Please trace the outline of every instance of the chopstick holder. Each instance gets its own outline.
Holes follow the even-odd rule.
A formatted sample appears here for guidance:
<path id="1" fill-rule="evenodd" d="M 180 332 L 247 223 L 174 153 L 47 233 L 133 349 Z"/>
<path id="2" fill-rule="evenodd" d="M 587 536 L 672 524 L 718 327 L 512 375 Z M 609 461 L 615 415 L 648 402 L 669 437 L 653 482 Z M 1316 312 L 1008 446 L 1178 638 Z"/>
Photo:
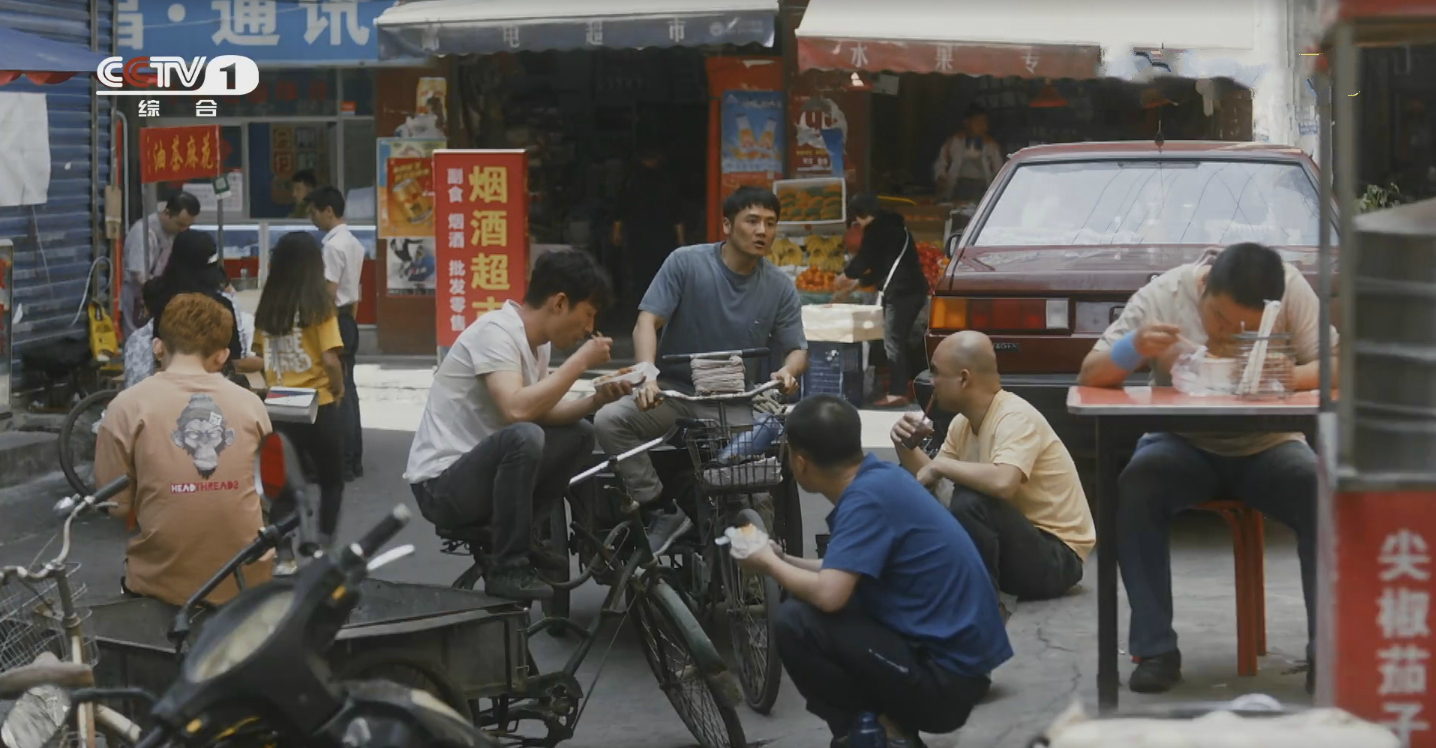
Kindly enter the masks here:
<path id="1" fill-rule="evenodd" d="M 1269 339 L 1281 308 L 1281 302 L 1277 300 L 1268 300 L 1265 306 L 1257 338 L 1248 359 L 1237 394 L 1254 394 L 1259 387 L 1261 372 L 1263 371 L 1267 355 Z"/>

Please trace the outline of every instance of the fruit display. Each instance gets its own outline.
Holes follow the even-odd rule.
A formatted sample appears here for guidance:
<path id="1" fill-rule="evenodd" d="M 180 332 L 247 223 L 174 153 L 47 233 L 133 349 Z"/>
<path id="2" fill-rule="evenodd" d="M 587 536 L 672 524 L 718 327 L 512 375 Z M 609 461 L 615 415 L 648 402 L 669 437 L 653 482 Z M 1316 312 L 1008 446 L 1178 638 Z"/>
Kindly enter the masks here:
<path id="1" fill-rule="evenodd" d="M 784 236 L 775 241 L 768 254 L 768 259 L 772 264 L 780 266 L 790 266 L 801 265 L 803 261 L 803 248 Z"/>
<path id="2" fill-rule="evenodd" d="M 780 182 L 774 185 L 781 207 L 780 219 L 786 222 L 809 222 L 840 221 L 844 218 L 843 193 L 843 182 L 839 179 L 825 180 L 792 180 L 788 183 Z"/>
<path id="3" fill-rule="evenodd" d="M 814 266 L 806 269 L 795 279 L 795 284 L 798 291 L 803 292 L 832 292 L 835 274 Z"/>
<path id="4" fill-rule="evenodd" d="M 831 273 L 841 273 L 847 264 L 847 257 L 842 235 L 811 235 L 805 238 L 805 245 L 809 264 L 821 270 Z"/>
<path id="5" fill-rule="evenodd" d="M 918 256 L 923 273 L 926 278 L 930 288 L 935 288 L 950 262 L 936 243 L 928 242 L 918 242 L 917 247 Z"/>

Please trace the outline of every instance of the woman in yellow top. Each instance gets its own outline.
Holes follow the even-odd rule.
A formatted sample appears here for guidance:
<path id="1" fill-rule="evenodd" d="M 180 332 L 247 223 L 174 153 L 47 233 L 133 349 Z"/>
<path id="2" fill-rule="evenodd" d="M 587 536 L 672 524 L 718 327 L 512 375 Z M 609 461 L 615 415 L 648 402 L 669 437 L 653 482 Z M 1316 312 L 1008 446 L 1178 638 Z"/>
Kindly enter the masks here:
<path id="1" fill-rule="evenodd" d="M 274 247 L 267 278 L 255 314 L 255 351 L 263 357 L 266 378 L 270 386 L 305 388 L 317 391 L 318 413 L 314 423 L 276 423 L 276 430 L 286 434 L 300 451 L 307 454 L 314 465 L 320 487 L 319 532 L 326 547 L 336 528 L 343 495 L 343 466 L 344 426 L 338 402 L 345 396 L 340 356 L 343 349 L 335 308 L 326 283 L 321 246 L 309 233 L 295 232 L 284 235 Z"/>

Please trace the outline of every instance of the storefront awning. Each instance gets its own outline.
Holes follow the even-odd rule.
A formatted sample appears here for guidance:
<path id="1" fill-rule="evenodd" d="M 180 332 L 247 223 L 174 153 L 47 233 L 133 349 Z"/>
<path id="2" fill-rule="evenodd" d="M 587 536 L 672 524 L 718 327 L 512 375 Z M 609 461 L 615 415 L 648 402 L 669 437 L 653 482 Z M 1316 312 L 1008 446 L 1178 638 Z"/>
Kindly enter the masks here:
<path id="1" fill-rule="evenodd" d="M 56 41 L 37 35 L 0 27 L 0 85 L 24 76 L 34 83 L 42 84 L 62 82 L 80 73 L 94 74 L 105 55 L 76 44 Z"/>
<path id="2" fill-rule="evenodd" d="M 651 47 L 760 44 L 772 46 L 777 0 L 549 0 L 420 0 L 393 6 L 377 19 L 380 59 L 414 56 L 578 49 L 625 49 Z"/>
<path id="3" fill-rule="evenodd" d="M 1109 0 L 1081 5 L 1080 13 L 1070 4 L 1056 0 L 1001 0 L 997 2 L 934 2 L 930 0 L 812 0 L 797 31 L 800 69 L 850 70 L 1054 78 L 1139 77 L 1152 67 L 1150 53 L 1136 54 L 1141 50 L 1159 49 L 1157 69 L 1185 76 L 1172 62 L 1184 58 L 1182 68 L 1251 74 L 1249 56 L 1254 45 L 1258 0 Z"/>

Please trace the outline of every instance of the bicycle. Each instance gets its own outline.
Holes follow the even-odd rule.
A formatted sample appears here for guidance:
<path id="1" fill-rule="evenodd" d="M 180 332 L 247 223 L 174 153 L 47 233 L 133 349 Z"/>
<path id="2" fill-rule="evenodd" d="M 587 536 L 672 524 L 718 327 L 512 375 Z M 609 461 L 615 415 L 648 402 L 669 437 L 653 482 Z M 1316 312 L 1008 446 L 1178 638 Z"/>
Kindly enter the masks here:
<path id="1" fill-rule="evenodd" d="M 596 642 L 604 622 L 618 618 L 614 641 L 632 612 L 646 659 L 667 698 L 702 748 L 743 748 L 747 744 L 735 707 L 742 690 L 687 605 L 661 574 L 652 552 L 638 504 L 624 490 L 614 471 L 619 462 L 668 442 L 672 433 L 605 460 L 571 478 L 569 499 L 574 515 L 571 540 L 566 529 L 558 532 L 566 547 L 572 547 L 579 558 L 581 573 L 571 580 L 551 580 L 557 591 L 568 592 L 592 579 L 610 588 L 596 618 L 585 629 L 565 615 L 548 615 L 528 628 L 527 636 L 557 629 L 575 634 L 580 642 L 561 670 L 543 674 L 529 655 L 529 677 L 510 692 L 472 710 L 476 725 L 494 734 L 505 746 L 553 746 L 571 737 L 603 668 L 600 664 L 586 695 L 575 674 Z M 470 552 L 475 556 L 474 564 L 455 581 L 454 587 L 469 589 L 480 579 L 487 552 L 487 532 L 470 529 L 439 532 L 448 553 Z M 525 722 L 541 722 L 545 732 L 537 738 L 519 733 Z"/>
<path id="2" fill-rule="evenodd" d="M 691 497 L 695 531 L 675 541 L 667 553 L 669 563 L 666 572 L 697 616 L 711 622 L 726 621 L 732 659 L 737 665 L 746 703 L 758 713 L 770 713 L 781 687 L 781 668 L 776 639 L 776 615 L 783 593 L 773 578 L 742 569 L 725 549 L 715 543 L 728 527 L 748 524 L 741 516 L 750 511 L 763 520 L 763 529 L 776 528 L 774 538 L 794 553 L 801 553 L 801 517 L 786 460 L 785 408 L 773 413 L 759 413 L 754 405 L 759 397 L 780 387 L 774 381 L 746 391 L 698 395 L 662 390 L 661 397 L 689 404 L 705 417 L 679 419 L 678 426 L 693 471 Z M 767 356 L 767 349 L 667 356 L 665 362 L 755 358 Z"/>
<path id="3" fill-rule="evenodd" d="M 116 506 L 108 500 L 128 486 L 128 477 L 122 477 L 91 493 L 76 498 L 63 526 L 61 548 L 57 556 L 35 571 L 23 566 L 0 567 L 0 693 L 34 694 L 27 708 L 17 707 L 6 719 L 22 719 L 50 730 L 50 738 L 59 737 L 58 745 L 96 748 L 97 731 L 105 733 L 107 746 L 139 740 L 139 727 L 119 713 L 103 705 L 85 702 L 71 707 L 68 695 L 56 689 L 60 684 L 78 687 L 93 685 L 93 666 L 97 658 L 94 642 L 86 639 L 82 625 L 88 613 L 75 605 L 85 590 L 69 581 L 79 565 L 68 563 L 73 521 L 84 512 Z M 62 712 L 52 708 L 57 700 L 65 707 Z M 48 739 L 34 745 L 51 744 Z"/>
<path id="4" fill-rule="evenodd" d="M 58 441 L 59 461 L 61 469 L 72 489 L 83 496 L 95 490 L 93 475 L 97 437 L 105 411 L 121 390 L 116 388 L 94 391 L 78 402 L 67 414 L 62 424 Z"/>

